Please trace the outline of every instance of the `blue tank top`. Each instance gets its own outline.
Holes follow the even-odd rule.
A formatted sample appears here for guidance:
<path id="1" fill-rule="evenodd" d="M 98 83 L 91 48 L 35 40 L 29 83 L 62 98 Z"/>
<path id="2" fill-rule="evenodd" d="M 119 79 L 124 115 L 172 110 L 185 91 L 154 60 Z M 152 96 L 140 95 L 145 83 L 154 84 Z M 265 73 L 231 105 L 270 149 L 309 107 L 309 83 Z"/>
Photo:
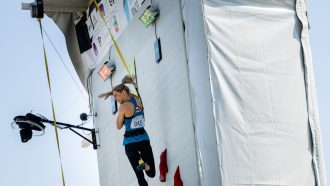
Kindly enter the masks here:
<path id="1" fill-rule="evenodd" d="M 124 145 L 128 144 L 142 141 L 147 140 L 149 140 L 149 136 L 148 135 L 144 129 L 145 122 L 144 115 L 143 111 L 141 109 L 138 105 L 134 97 L 131 97 L 128 102 L 132 103 L 134 106 L 135 110 L 133 116 L 124 118 L 125 133 L 124 137 L 123 144 Z"/>

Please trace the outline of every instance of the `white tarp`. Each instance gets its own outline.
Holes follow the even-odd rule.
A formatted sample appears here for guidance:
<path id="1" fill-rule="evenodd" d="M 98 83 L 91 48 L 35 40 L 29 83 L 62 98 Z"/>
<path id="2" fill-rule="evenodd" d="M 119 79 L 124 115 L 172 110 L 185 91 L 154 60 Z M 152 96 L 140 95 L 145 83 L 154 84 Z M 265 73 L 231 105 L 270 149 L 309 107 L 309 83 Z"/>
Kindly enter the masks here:
<path id="1" fill-rule="evenodd" d="M 302 0 L 296 0 L 296 9 L 297 15 L 302 24 L 301 39 L 302 46 L 303 50 L 305 79 L 306 86 L 307 100 L 308 111 L 309 121 L 312 133 L 313 141 L 313 158 L 314 166 L 316 174 L 316 178 L 318 185 L 327 185 L 326 175 L 325 173 L 323 153 L 323 148 L 321 138 L 320 126 L 318 112 L 317 100 L 313 68 L 311 51 L 309 41 L 309 31 L 308 33 L 309 24 L 307 18 L 307 6 L 306 8 L 307 3 Z"/>
<path id="2" fill-rule="evenodd" d="M 190 90 L 193 113 L 193 117 L 195 128 L 196 147 L 198 152 L 199 176 L 201 186 L 216 186 L 221 185 L 220 166 L 218 156 L 216 135 L 215 128 L 215 123 L 213 111 L 213 106 L 209 74 L 207 43 L 205 37 L 204 24 L 201 1 L 199 0 L 182 0 L 181 3 L 184 25 L 185 25 L 186 53 L 188 61 L 189 77 Z"/>
<path id="3" fill-rule="evenodd" d="M 297 185 L 302 186 L 321 185 L 325 185 L 322 167 L 322 150 L 314 144 L 320 144 L 317 118 L 316 103 L 310 92 L 314 92 L 313 79 L 307 80 L 312 77 L 311 58 L 306 66 L 304 62 L 304 54 L 309 53 L 308 43 L 303 43 L 301 39 L 302 25 L 296 14 L 295 1 L 273 1 L 211 0 L 203 0 L 206 29 L 206 36 L 208 45 L 211 81 L 217 136 L 222 181 L 222 185 Z M 317 161 L 313 163 L 313 154 L 318 154 Z M 311 98 L 314 104 L 309 103 Z M 303 51 L 302 44 L 306 46 Z M 311 118 L 314 122 L 310 123 Z"/>

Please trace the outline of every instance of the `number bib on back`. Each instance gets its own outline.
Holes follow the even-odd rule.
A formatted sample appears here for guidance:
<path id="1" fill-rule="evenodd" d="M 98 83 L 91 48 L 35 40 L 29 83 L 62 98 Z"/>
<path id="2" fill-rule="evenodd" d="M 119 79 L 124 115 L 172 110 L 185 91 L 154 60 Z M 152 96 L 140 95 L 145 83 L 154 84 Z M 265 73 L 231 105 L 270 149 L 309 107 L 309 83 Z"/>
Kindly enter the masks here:
<path id="1" fill-rule="evenodd" d="M 123 143 L 124 145 L 137 142 L 146 140 L 150 140 L 148 135 L 144 129 L 145 124 L 145 120 L 143 111 L 138 105 L 135 99 L 133 97 L 128 101 L 134 105 L 135 111 L 132 117 L 126 118 L 124 118 L 125 134 Z"/>
<path id="2" fill-rule="evenodd" d="M 143 115 L 137 115 L 139 116 L 135 116 L 131 121 L 130 128 L 133 129 L 143 128 L 145 124 L 145 120 Z"/>

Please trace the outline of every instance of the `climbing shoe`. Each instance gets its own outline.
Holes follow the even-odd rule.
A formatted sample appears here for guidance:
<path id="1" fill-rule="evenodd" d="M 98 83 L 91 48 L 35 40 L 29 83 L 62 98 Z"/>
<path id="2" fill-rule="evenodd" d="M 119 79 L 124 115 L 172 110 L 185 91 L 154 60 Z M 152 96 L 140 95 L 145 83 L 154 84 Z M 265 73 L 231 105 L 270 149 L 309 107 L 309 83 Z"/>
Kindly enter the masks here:
<path id="1" fill-rule="evenodd" d="M 136 167 L 136 170 L 141 171 L 145 169 L 145 163 L 141 164 Z"/>
<path id="2" fill-rule="evenodd" d="M 138 163 L 140 164 L 136 167 L 136 170 L 141 171 L 145 169 L 145 164 L 143 160 L 141 158 Z"/>

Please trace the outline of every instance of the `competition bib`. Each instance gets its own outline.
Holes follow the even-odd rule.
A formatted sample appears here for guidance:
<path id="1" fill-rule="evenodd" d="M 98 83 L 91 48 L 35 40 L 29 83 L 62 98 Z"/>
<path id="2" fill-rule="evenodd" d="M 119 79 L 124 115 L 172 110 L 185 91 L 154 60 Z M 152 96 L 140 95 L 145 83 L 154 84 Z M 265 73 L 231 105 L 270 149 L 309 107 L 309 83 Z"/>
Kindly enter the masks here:
<path id="1" fill-rule="evenodd" d="M 145 120 L 143 115 L 141 115 L 134 117 L 131 121 L 131 129 L 136 129 L 145 127 L 144 126 Z"/>

